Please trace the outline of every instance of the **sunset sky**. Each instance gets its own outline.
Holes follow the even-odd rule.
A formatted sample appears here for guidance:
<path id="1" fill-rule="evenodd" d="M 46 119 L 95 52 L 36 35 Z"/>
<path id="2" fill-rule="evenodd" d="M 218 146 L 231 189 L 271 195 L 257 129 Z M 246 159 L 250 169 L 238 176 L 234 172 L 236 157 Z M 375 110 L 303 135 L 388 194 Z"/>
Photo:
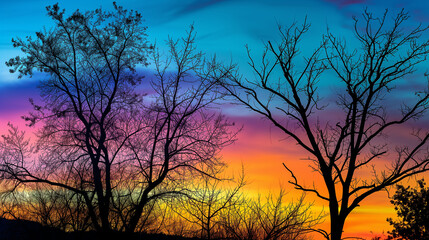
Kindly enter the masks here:
<path id="1" fill-rule="evenodd" d="M 329 26 L 331 32 L 346 39 L 353 39 L 353 16 L 360 15 L 365 8 L 377 14 L 382 14 L 387 7 L 393 14 L 403 8 L 410 13 L 412 22 L 429 25 L 429 1 L 391 0 L 380 1 L 350 0 L 218 0 L 116 0 L 117 4 L 127 9 L 133 9 L 142 13 L 148 27 L 148 37 L 150 41 L 159 43 L 161 48 L 168 36 L 175 37 L 183 36 L 190 25 L 194 24 L 197 34 L 197 47 L 209 56 L 215 54 L 222 60 L 237 63 L 244 75 L 250 78 L 253 76 L 248 70 L 245 45 L 247 44 L 253 53 L 259 54 L 266 41 L 279 39 L 278 25 L 288 25 L 295 21 L 302 24 L 306 16 L 312 28 L 302 42 L 301 50 L 303 54 L 310 52 L 320 44 L 322 36 Z M 238 172 L 243 163 L 249 183 L 248 190 L 256 192 L 277 191 L 280 185 L 287 190 L 291 199 L 295 199 L 300 195 L 287 182 L 291 177 L 282 166 L 283 161 L 297 171 L 297 176 L 303 178 L 308 184 L 312 184 L 315 174 L 308 169 L 308 162 L 299 160 L 308 156 L 304 152 L 267 122 L 245 109 L 234 106 L 221 110 L 238 126 L 244 126 L 237 142 L 222 152 L 223 159 L 228 162 L 232 170 Z M 111 2 L 103 0 L 92 1 L 84 0 L 49 1 L 43 0 L 16 0 L 3 1 L 0 10 L 0 132 L 4 132 L 9 121 L 24 128 L 24 122 L 19 118 L 31 109 L 28 98 L 38 98 L 37 74 L 32 78 L 18 79 L 15 74 L 10 74 L 3 62 L 22 53 L 18 49 L 13 49 L 11 42 L 12 38 L 29 36 L 52 24 L 45 10 L 45 6 L 57 3 L 70 14 L 76 9 L 83 11 L 98 8 L 113 9 Z M 395 217 L 395 213 L 385 192 L 369 197 L 349 218 L 345 228 L 345 236 L 371 236 L 370 232 L 378 233 L 390 230 L 386 217 Z M 328 78 L 322 79 L 321 85 L 325 95 L 334 94 Z M 323 209 L 323 204 L 308 193 L 308 201 L 314 201 L 315 211 Z M 328 230 L 328 217 L 322 227 Z M 412 81 L 418 82 L 422 80 L 417 78 Z M 329 210 L 325 204 L 325 211 Z"/>

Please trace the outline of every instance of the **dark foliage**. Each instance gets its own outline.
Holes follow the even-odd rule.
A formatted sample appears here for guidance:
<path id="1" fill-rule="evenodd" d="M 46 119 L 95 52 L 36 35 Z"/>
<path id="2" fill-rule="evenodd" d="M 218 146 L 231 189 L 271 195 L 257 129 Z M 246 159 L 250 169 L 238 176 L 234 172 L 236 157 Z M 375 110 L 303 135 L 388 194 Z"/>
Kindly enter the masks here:
<path id="1" fill-rule="evenodd" d="M 398 221 L 388 217 L 387 221 L 395 228 L 389 233 L 389 239 L 423 240 L 429 240 L 429 188 L 425 187 L 426 184 L 424 180 L 418 180 L 418 187 L 414 188 L 397 185 L 397 189 L 391 201 L 391 203 L 395 205 L 395 210 L 397 211 Z"/>
<path id="2" fill-rule="evenodd" d="M 55 228 L 44 226 L 37 222 L 22 220 L 10 220 L 2 218 L 0 220 L 0 240 L 59 240 L 57 239 L 66 240 L 96 240 L 100 239 L 105 240 L 146 240 L 154 239 L 161 240 L 186 240 L 199 239 L 197 238 L 188 238 L 180 236 L 167 235 L 163 234 L 130 233 L 116 232 L 112 232 L 107 235 L 98 233 L 93 231 L 87 232 L 65 232 Z"/>
<path id="3" fill-rule="evenodd" d="M 25 239 L 32 240 L 53 240 L 58 239 L 57 237 L 63 235 L 63 232 L 54 228 L 44 226 L 39 223 L 31 221 L 21 220 L 11 220 L 0 218 L 0 240 L 9 240 L 18 239 L 27 240 Z"/>

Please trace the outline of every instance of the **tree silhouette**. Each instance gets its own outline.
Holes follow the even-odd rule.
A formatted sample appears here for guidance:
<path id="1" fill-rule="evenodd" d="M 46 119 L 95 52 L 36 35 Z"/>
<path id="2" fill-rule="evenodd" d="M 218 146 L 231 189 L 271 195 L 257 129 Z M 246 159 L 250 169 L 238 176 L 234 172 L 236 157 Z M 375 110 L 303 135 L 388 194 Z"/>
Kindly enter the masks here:
<path id="1" fill-rule="evenodd" d="M 429 28 L 420 26 L 412 28 L 406 23 L 410 16 L 402 10 L 390 23 L 386 12 L 380 19 L 365 11 L 362 15 L 363 21 L 355 17 L 354 31 L 356 40 L 360 45 L 356 48 L 347 47 L 345 40 L 329 32 L 324 36 L 322 44 L 301 62 L 298 60 L 300 41 L 309 28 L 307 21 L 301 26 L 293 25 L 287 28 L 279 27 L 281 38 L 279 43 L 268 42 L 262 55 L 261 63 L 257 64 L 255 58 L 249 52 L 249 63 L 257 79 L 246 79 L 237 74 L 231 75 L 229 81 L 221 83 L 225 88 L 237 101 L 265 118 L 308 153 L 312 168 L 323 178 L 324 188 L 304 185 L 286 164 L 285 167 L 292 177 L 291 183 L 297 189 L 315 194 L 329 205 L 331 226 L 330 234 L 323 233 L 327 239 L 340 240 L 342 235 L 344 225 L 348 215 L 367 197 L 410 176 L 429 170 L 429 158 L 425 149 L 429 135 L 423 131 L 410 133 L 417 138 L 414 142 L 409 140 L 409 145 L 395 148 L 386 137 L 390 135 L 394 129 L 420 118 L 426 113 L 429 105 L 427 88 L 414 88 L 410 85 L 409 93 L 415 93 L 414 97 L 403 104 L 392 104 L 391 99 L 395 99 L 395 86 L 405 81 L 427 57 L 429 43 L 423 36 Z M 323 98 L 321 82 L 325 80 L 321 77 L 329 70 L 331 75 L 326 74 L 326 82 L 336 80 L 335 88 L 339 90 L 335 99 L 331 96 Z M 389 165 L 384 169 L 370 169 L 375 160 L 381 158 L 389 159 Z M 365 178 L 360 174 L 368 170 L 373 172 L 372 177 Z M 329 111 L 331 118 L 327 117 L 324 111 Z"/>
<path id="2" fill-rule="evenodd" d="M 221 179 L 216 176 L 202 176 L 202 179 L 198 179 L 194 184 L 186 198 L 182 198 L 177 204 L 178 204 L 176 211 L 181 217 L 190 223 L 198 226 L 199 237 L 202 239 L 219 239 L 221 235 L 220 218 L 223 212 L 237 205 L 242 205 L 242 194 L 240 191 L 246 184 L 243 171 L 242 175 L 234 181 L 234 179 Z M 234 185 L 231 186 L 225 186 L 227 180 Z"/>
<path id="3" fill-rule="evenodd" d="M 147 43 L 141 15 L 133 11 L 128 11 L 114 4 L 115 12 L 105 12 L 100 9 L 83 13 L 77 11 L 65 19 L 64 12 L 56 5 L 47 8 L 48 14 L 57 25 L 53 29 L 35 33 L 38 39 L 13 40 L 14 46 L 20 48 L 27 56 L 23 58 L 17 57 L 6 62 L 12 72 L 19 71 L 19 77 L 33 74 L 34 69 L 45 74 L 40 83 L 43 106 L 33 103 L 34 111 L 24 118 L 32 127 L 40 122 L 42 126 L 37 132 L 35 141 L 30 142 L 21 131 L 12 125 L 0 143 L 0 171 L 3 179 L 7 179 L 14 183 L 12 190 L 34 183 L 43 184 L 69 191 L 85 203 L 85 210 L 93 229 L 104 234 L 113 230 L 131 232 L 143 228 L 153 201 L 170 194 L 180 194 L 185 187 L 183 182 L 197 174 L 211 174 L 201 169 L 210 169 L 219 163 L 218 152 L 225 146 L 233 142 L 236 134 L 228 130 L 231 125 L 224 117 L 211 109 L 215 101 L 221 97 L 215 83 L 223 76 L 215 59 L 206 60 L 201 52 L 196 52 L 194 43 L 195 35 L 192 29 L 180 40 L 168 39 L 169 54 L 165 60 Z M 150 82 L 151 90 L 144 103 L 141 94 L 134 90 L 143 77 L 135 71 L 136 65 L 146 65 L 150 53 L 157 72 Z"/>
<path id="4" fill-rule="evenodd" d="M 390 235 L 388 239 L 393 239 L 422 240 L 429 239 L 429 188 L 425 187 L 426 184 L 424 180 L 418 180 L 418 188 L 405 187 L 401 185 L 396 186 L 396 191 L 391 202 L 395 207 L 399 220 L 395 221 L 389 217 L 387 220 L 394 228 L 389 234 Z"/>
<path id="5" fill-rule="evenodd" d="M 3 171 L 19 182 L 39 182 L 61 187 L 82 195 L 88 208 L 88 214 L 96 231 L 110 231 L 109 217 L 112 194 L 112 172 L 115 155 L 120 149 L 120 145 L 113 145 L 113 141 L 120 143 L 129 137 L 119 133 L 117 122 L 127 106 L 135 108 L 139 102 L 139 96 L 132 92 L 131 87 L 139 82 L 140 78 L 134 74 L 135 64 L 146 64 L 146 57 L 149 46 L 145 39 L 145 27 L 141 26 L 142 18 L 138 12 L 129 12 L 115 5 L 115 13 L 104 12 L 100 9 L 83 13 L 77 11 L 67 18 L 63 17 L 65 12 L 57 4 L 46 8 L 48 13 L 56 25 L 53 29 L 36 32 L 37 39 L 28 38 L 12 40 L 14 47 L 19 47 L 28 56 L 11 59 L 5 64 L 11 67 L 11 72 L 19 71 L 19 77 L 26 75 L 33 76 L 33 69 L 48 74 L 49 78 L 40 82 L 41 93 L 45 106 L 39 106 L 32 102 L 35 111 L 25 118 L 31 126 L 42 120 L 45 126 L 38 132 L 38 147 L 41 159 L 38 169 L 25 163 L 24 158 L 33 151 L 27 140 L 22 146 L 24 134 L 13 128 L 9 136 L 4 138 L 4 149 L 10 148 L 9 159 L 3 162 Z"/>
<path id="6" fill-rule="evenodd" d="M 277 196 L 271 193 L 264 197 L 260 195 L 255 199 L 248 197 L 242 197 L 241 204 L 234 205 L 222 213 L 220 224 L 222 226 L 226 239 L 243 240 L 258 240 L 293 239 L 297 240 L 302 239 L 307 239 L 306 234 L 312 231 L 312 228 L 321 221 L 322 215 L 315 215 L 311 210 L 312 204 L 306 204 L 303 194 L 297 201 L 293 202 L 285 203 L 285 192 L 282 188 Z"/>

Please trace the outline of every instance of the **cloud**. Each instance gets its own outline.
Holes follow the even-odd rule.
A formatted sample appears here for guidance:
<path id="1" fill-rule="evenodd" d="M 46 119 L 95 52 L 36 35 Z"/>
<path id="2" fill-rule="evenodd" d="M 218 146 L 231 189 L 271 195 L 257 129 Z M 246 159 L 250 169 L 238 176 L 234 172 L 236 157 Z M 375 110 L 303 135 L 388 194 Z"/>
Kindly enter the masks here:
<path id="1" fill-rule="evenodd" d="M 0 88 L 0 114 L 1 118 L 6 119 L 10 116 L 16 114 L 24 115 L 27 111 L 31 109 L 31 106 L 28 100 L 30 98 L 38 98 L 39 94 L 37 87 L 37 81 L 27 80 L 22 82 L 13 84 L 9 84 Z"/>
<path id="2" fill-rule="evenodd" d="M 370 2 L 367 0 L 324 0 L 335 5 L 339 8 L 342 8 L 347 6 L 350 5 L 360 4 L 364 4 Z"/>
<path id="3" fill-rule="evenodd" d="M 183 5 L 183 7 L 174 13 L 175 16 L 179 16 L 187 14 L 204 9 L 205 8 L 218 4 L 225 1 L 226 0 L 195 0 Z"/>
<path id="4" fill-rule="evenodd" d="M 7 124 L 9 122 L 13 124 L 14 126 L 18 126 L 20 130 L 33 131 L 33 130 L 25 126 L 25 121 L 20 117 L 28 114 L 32 110 L 32 106 L 29 102 L 29 98 L 33 98 L 36 102 L 40 102 L 39 99 L 39 92 L 37 88 L 37 82 L 32 79 L 28 79 L 17 82 L 4 84 L 0 84 L 0 135 L 6 134 L 8 129 Z"/>

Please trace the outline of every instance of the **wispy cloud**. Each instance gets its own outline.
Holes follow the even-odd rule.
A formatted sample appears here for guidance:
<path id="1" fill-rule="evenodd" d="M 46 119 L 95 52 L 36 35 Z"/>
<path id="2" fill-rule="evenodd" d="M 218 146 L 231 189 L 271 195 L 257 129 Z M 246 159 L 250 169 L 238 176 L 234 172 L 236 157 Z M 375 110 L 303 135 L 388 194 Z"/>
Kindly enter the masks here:
<path id="1" fill-rule="evenodd" d="M 324 0 L 335 5 L 340 8 L 342 8 L 346 6 L 358 4 L 365 4 L 371 2 L 368 0 Z"/>
<path id="2" fill-rule="evenodd" d="M 192 13 L 209 7 L 220 3 L 225 1 L 227 0 L 193 0 L 190 2 L 185 4 L 172 15 L 179 16 Z"/>

